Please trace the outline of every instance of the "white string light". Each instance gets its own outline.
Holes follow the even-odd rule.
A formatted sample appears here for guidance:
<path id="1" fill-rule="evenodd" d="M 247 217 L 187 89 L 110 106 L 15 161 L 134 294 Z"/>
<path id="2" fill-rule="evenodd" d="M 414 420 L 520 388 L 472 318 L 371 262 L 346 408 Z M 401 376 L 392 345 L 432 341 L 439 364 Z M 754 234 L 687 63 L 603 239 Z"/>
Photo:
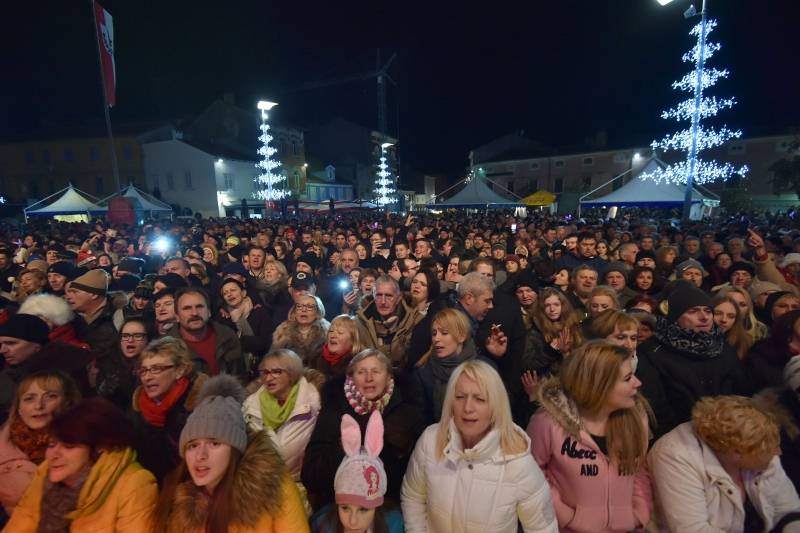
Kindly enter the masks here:
<path id="1" fill-rule="evenodd" d="M 387 161 L 386 152 L 386 148 L 392 144 L 384 143 L 381 147 L 381 156 L 378 168 L 375 192 L 376 198 L 376 202 L 380 208 L 387 205 L 396 203 L 396 191 L 393 186 L 393 182 Z"/>
<path id="2" fill-rule="evenodd" d="M 271 102 L 261 101 L 257 105 L 261 112 L 261 120 L 259 140 L 261 144 L 257 152 L 261 159 L 255 166 L 259 169 L 260 173 L 255 179 L 259 186 L 258 190 L 254 193 L 254 197 L 265 201 L 279 200 L 285 197 L 290 193 L 278 185 L 287 178 L 275 170 L 281 167 L 281 162 L 273 158 L 277 151 L 271 144 L 272 138 L 268 121 L 268 111 L 277 104 Z"/>

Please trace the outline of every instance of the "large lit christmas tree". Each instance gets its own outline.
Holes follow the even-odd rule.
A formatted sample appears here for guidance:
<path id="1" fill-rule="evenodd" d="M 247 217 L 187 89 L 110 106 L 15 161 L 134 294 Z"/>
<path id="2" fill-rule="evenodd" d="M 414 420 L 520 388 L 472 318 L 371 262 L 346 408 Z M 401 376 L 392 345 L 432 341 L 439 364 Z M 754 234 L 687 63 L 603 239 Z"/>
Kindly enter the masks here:
<path id="1" fill-rule="evenodd" d="M 720 99 L 712 96 L 703 96 L 703 91 L 715 85 L 719 79 L 728 77 L 729 71 L 712 68 L 706 68 L 705 63 L 721 48 L 718 43 L 707 42 L 707 36 L 717 25 L 716 20 L 706 20 L 705 8 L 702 13 L 702 20 L 689 33 L 697 39 L 697 44 L 682 57 L 683 62 L 694 64 L 694 70 L 672 84 L 673 89 L 689 92 L 692 96 L 674 107 L 663 112 L 662 118 L 690 122 L 691 126 L 653 142 L 652 149 L 684 151 L 687 155 L 685 160 L 641 175 L 642 178 L 682 185 L 687 184 L 687 177 L 693 183 L 701 184 L 719 180 L 726 180 L 735 175 L 744 176 L 749 169 L 745 166 L 736 169 L 731 163 L 720 163 L 714 160 L 700 159 L 699 152 L 719 146 L 742 135 L 741 130 L 732 130 L 725 126 L 714 128 L 701 125 L 702 120 L 716 116 L 720 110 L 733 107 L 736 103 L 735 97 Z"/>
<path id="2" fill-rule="evenodd" d="M 376 203 L 381 207 L 396 203 L 396 192 L 387 161 L 387 148 L 393 144 L 384 142 L 381 146 L 381 155 L 377 175 L 375 192 L 376 198 Z"/>
<path id="3" fill-rule="evenodd" d="M 259 101 L 257 106 L 261 113 L 261 122 L 259 139 L 261 144 L 257 152 L 262 159 L 255 166 L 261 171 L 255 180 L 260 186 L 254 194 L 255 197 L 268 202 L 278 200 L 287 196 L 288 192 L 279 184 L 287 178 L 275 170 L 282 166 L 279 160 L 272 158 L 278 150 L 271 145 L 273 138 L 270 133 L 270 127 L 268 121 L 268 111 L 277 104 L 273 102 Z"/>

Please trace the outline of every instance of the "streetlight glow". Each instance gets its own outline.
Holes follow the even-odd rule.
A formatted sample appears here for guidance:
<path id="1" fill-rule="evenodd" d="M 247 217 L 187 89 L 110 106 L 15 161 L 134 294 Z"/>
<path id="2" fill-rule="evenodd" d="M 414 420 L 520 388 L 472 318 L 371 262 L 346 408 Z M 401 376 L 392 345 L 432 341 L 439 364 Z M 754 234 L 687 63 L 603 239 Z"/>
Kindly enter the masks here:
<path id="1" fill-rule="evenodd" d="M 264 111 L 268 111 L 272 109 L 274 107 L 278 105 L 276 102 L 266 101 L 267 100 L 262 100 L 257 103 L 257 108 L 260 110 Z"/>

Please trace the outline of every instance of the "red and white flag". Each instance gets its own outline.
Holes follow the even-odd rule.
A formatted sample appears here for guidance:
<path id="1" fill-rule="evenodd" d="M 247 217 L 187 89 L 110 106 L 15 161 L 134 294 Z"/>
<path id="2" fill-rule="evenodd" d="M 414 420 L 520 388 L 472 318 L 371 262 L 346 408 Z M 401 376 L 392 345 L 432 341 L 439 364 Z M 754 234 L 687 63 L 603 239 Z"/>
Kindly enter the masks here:
<path id="1" fill-rule="evenodd" d="M 115 92 L 116 84 L 116 73 L 114 55 L 114 34 L 112 17 L 99 3 L 95 2 L 94 5 L 95 10 L 96 30 L 98 41 L 100 60 L 103 78 L 106 100 L 109 107 L 113 107 L 116 102 Z"/>

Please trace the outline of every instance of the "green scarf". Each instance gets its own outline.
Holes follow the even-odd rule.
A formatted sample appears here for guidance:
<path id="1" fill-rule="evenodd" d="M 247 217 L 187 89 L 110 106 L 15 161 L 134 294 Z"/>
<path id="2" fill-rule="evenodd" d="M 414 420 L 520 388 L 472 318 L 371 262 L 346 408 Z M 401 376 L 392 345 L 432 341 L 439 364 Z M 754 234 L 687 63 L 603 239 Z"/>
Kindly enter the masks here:
<path id="1" fill-rule="evenodd" d="M 296 402 L 299 391 L 299 381 L 291 389 L 286 401 L 281 406 L 276 398 L 270 394 L 264 388 L 259 396 L 261 409 L 262 421 L 265 427 L 270 427 L 273 431 L 277 431 L 286 421 L 293 410 Z"/>

